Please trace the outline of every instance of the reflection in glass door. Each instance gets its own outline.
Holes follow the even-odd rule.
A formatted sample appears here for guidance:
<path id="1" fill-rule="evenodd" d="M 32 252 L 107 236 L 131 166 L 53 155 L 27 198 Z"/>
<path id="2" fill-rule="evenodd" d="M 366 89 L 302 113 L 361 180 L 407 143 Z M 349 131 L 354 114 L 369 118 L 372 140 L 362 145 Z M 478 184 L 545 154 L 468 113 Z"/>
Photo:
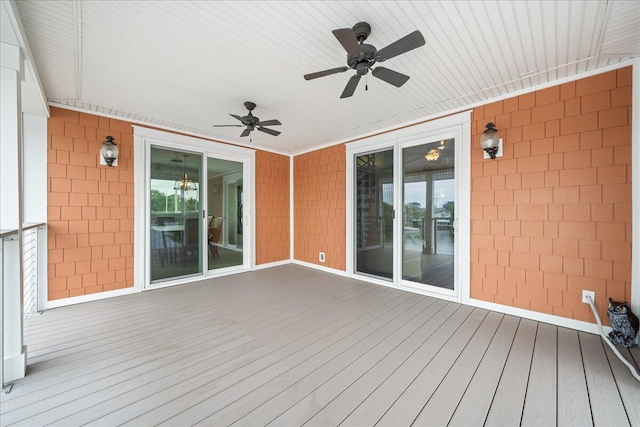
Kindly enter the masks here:
<path id="1" fill-rule="evenodd" d="M 202 245 L 201 234 L 201 168 L 202 156 L 196 153 L 160 148 L 152 146 L 150 154 L 150 231 L 150 270 L 152 282 L 190 275 L 201 274 L 203 270 L 201 252 Z"/>
<path id="2" fill-rule="evenodd" d="M 410 147 L 403 149 L 403 228 L 402 251 L 402 279 L 447 289 L 454 290 L 454 266 L 455 174 L 454 139 L 448 139 Z"/>
<path id="3" fill-rule="evenodd" d="M 393 198 L 394 194 L 393 181 L 393 149 L 355 156 L 356 203 L 355 208 L 356 272 L 388 279 L 393 279 L 394 266 L 393 261 Z"/>
<path id="4" fill-rule="evenodd" d="M 208 214 L 208 267 L 210 271 L 222 268 L 243 265 L 244 259 L 242 240 L 243 234 L 242 224 L 243 212 L 243 193 L 242 189 L 243 169 L 243 163 L 209 157 L 207 161 L 208 188 L 207 192 Z"/>

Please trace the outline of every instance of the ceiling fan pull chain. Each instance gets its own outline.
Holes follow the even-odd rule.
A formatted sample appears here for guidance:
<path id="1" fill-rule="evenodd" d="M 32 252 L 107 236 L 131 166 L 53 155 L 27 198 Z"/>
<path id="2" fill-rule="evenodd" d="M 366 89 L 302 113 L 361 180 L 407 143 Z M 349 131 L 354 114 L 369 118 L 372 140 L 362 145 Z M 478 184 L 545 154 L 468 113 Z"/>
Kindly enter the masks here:
<path id="1" fill-rule="evenodd" d="M 368 72 L 365 76 L 365 91 L 368 91 Z"/>

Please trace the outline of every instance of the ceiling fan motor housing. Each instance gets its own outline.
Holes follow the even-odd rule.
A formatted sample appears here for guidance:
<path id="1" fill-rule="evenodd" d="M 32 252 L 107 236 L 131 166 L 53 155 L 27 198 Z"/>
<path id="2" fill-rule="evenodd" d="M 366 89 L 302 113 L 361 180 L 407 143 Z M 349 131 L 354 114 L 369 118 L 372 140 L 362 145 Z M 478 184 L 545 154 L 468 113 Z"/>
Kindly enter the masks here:
<path id="1" fill-rule="evenodd" d="M 355 56 L 351 55 L 347 55 L 347 63 L 349 67 L 357 71 L 359 75 L 364 75 L 371 66 L 376 63 L 376 59 L 377 49 L 373 45 L 365 44 L 360 44 L 361 51 L 360 55 Z M 360 71 L 364 66 L 365 68 L 362 72 Z"/>
<path id="2" fill-rule="evenodd" d="M 260 121 L 258 117 L 252 115 L 250 111 L 249 115 L 242 117 L 242 121 L 244 125 L 245 124 L 252 127 Z"/>

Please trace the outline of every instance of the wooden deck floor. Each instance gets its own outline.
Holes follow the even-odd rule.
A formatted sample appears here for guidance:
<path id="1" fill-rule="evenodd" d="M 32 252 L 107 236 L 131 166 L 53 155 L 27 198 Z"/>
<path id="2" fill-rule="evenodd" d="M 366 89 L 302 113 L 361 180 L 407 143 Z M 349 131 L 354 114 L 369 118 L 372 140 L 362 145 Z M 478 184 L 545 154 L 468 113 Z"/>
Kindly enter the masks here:
<path id="1" fill-rule="evenodd" d="M 29 353 L 29 375 L 15 384 L 10 394 L 1 394 L 1 425 L 132 425 L 247 425 L 370 426 L 438 425 L 465 426 L 640 425 L 640 386 L 597 336 L 348 279 L 294 265 L 289 265 L 212 280 L 47 311 L 34 319 L 26 337 Z M 640 363 L 639 350 L 624 355 Z"/>

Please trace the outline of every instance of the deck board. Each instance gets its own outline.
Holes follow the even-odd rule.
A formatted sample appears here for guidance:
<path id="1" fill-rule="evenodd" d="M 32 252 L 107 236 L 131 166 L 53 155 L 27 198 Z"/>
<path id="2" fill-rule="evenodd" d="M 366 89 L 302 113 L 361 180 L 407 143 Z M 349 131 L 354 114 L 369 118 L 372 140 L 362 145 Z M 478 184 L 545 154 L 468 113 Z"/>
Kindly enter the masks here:
<path id="1" fill-rule="evenodd" d="M 588 426 L 593 425 L 589 397 L 587 389 L 581 351 L 577 332 L 563 328 L 558 328 L 558 371 L 557 376 L 558 380 L 557 389 L 557 424 L 564 426 Z"/>
<path id="2" fill-rule="evenodd" d="M 556 377 L 557 367 L 557 327 L 547 324 L 540 323 L 538 326 L 531 365 L 530 378 L 522 418 L 522 426 L 543 426 L 554 425 L 556 421 L 556 399 L 557 381 Z"/>
<path id="3" fill-rule="evenodd" d="M 629 424 L 621 397 L 618 391 L 615 380 L 611 374 L 611 369 L 600 337 L 596 335 L 588 334 L 580 332 L 579 336 L 583 358 L 590 400 L 597 400 L 603 404 L 591 408 L 593 417 L 594 424 L 599 425 L 609 424 L 619 426 L 624 426 Z"/>
<path id="4" fill-rule="evenodd" d="M 0 417 L 3 425 L 210 425 L 362 426 L 377 425 L 640 425 L 640 386 L 598 336 L 583 333 L 380 286 L 295 265 L 288 265 L 51 310 L 34 318 L 24 338 L 29 348 L 28 376 L 15 382 L 11 393 L 0 395 Z M 640 360 L 640 350 L 635 348 L 621 353 L 636 365 Z"/>
<path id="5" fill-rule="evenodd" d="M 439 350 L 427 364 L 419 363 L 413 371 L 417 374 L 406 386 L 399 397 L 378 422 L 377 425 L 386 426 L 409 425 L 413 423 L 426 401 L 436 389 L 466 345 L 476 332 L 488 314 L 485 310 L 475 309 L 446 343 Z"/>
<path id="6" fill-rule="evenodd" d="M 371 340 L 375 344 L 379 338 L 374 333 L 384 326 L 393 323 L 397 317 L 417 304 L 414 296 L 406 299 L 398 298 L 391 304 L 386 304 L 381 310 L 372 312 L 351 323 L 336 334 L 332 334 L 329 339 L 321 339 L 301 351 L 297 352 L 273 365 L 250 377 L 246 378 L 221 392 L 193 406 L 179 415 L 166 420 L 164 425 L 179 425 L 199 423 L 209 416 L 249 393 L 259 386 L 270 383 L 270 389 L 278 390 L 277 379 L 284 379 L 285 384 L 290 384 L 303 377 L 354 346 L 362 347 L 371 346 Z M 217 425 L 217 421 L 213 417 L 211 424 Z"/>
<path id="7" fill-rule="evenodd" d="M 78 384 L 68 384 L 72 378 L 79 378 L 85 382 L 107 377 L 131 368 L 136 362 L 144 364 L 149 357 L 156 359 L 167 346 L 166 336 L 170 336 L 172 329 L 160 322 L 157 326 L 161 333 L 150 341 L 138 341 L 130 345 L 140 347 L 146 344 L 150 346 L 129 354 L 126 358 L 118 358 L 109 365 L 110 369 L 102 369 L 102 365 L 98 365 L 95 370 L 89 370 L 89 367 L 75 370 L 74 375 L 64 371 L 40 381 L 24 384 L 11 395 L 11 400 L 7 403 L 12 405 L 15 399 L 19 399 L 21 393 L 25 393 L 36 387 L 41 394 L 47 387 L 55 385 L 57 387 L 49 389 L 50 393 L 55 394 L 74 388 Z M 203 330 L 192 324 L 183 329 L 175 330 L 174 334 L 178 334 L 187 342 L 202 342 L 205 337 L 209 340 L 219 337 L 220 339 L 213 344 L 220 345 L 224 342 L 228 342 L 235 338 L 242 339 L 246 333 L 264 329 L 264 332 L 280 329 L 283 315 L 277 312 L 273 313 L 267 309 L 262 315 L 256 316 L 241 315 L 237 317 L 234 324 L 223 323 L 221 328 L 211 325 Z M 328 303 L 320 296 L 310 303 L 293 310 L 286 311 L 288 316 L 295 315 L 297 310 L 300 314 L 296 318 L 311 315 L 317 311 L 335 308 L 335 298 L 361 298 L 368 290 L 354 291 L 348 288 L 343 292 L 333 294 Z M 35 375 L 28 375 L 25 380 L 33 380 Z M 48 374 L 55 373 L 56 369 L 47 369 Z M 126 351 L 123 346 L 119 346 L 116 351 Z M 162 337 L 166 338 L 161 342 L 156 342 Z M 170 345 L 169 350 L 178 351 Z M 240 326 L 244 328 L 234 333 Z M 68 363 L 70 358 L 66 358 L 64 362 Z M 244 319 L 244 323 L 238 321 Z"/>
<path id="8" fill-rule="evenodd" d="M 623 402 L 628 419 L 632 426 L 640 426 L 640 405 L 637 403 L 640 402 L 640 383 L 632 377 L 628 369 L 617 357 L 606 343 L 604 346 L 607 357 Z M 633 360 L 629 351 L 623 349 L 619 349 L 620 353 L 628 360 Z M 635 366 L 632 361 L 632 366 Z M 636 367 L 637 372 L 639 372 Z"/>
<path id="9" fill-rule="evenodd" d="M 537 323 L 523 318 L 520 323 L 499 383 L 486 421 L 486 426 L 505 426 L 520 425 L 529 377 L 532 355 L 537 327 Z"/>
<path id="10" fill-rule="evenodd" d="M 255 408 L 257 404 L 264 403 L 274 392 L 278 394 L 312 375 L 318 380 L 330 378 L 343 369 L 350 369 L 346 375 L 340 376 L 347 379 L 357 371 L 358 367 L 348 368 L 355 362 L 368 354 L 386 353 L 389 346 L 395 346 L 404 334 L 399 330 L 436 301 L 432 299 L 416 295 L 413 307 L 408 310 L 404 310 L 391 320 L 378 325 L 376 330 L 338 354 L 333 357 L 329 354 L 321 359 L 314 360 L 323 353 L 318 354 L 292 369 L 289 370 L 268 383 L 237 400 L 203 420 L 205 424 L 224 425 L 231 424 Z M 352 341 L 352 337 L 347 338 Z"/>
<path id="11" fill-rule="evenodd" d="M 138 389 L 129 391 L 110 404 L 109 409 L 114 405 L 123 406 L 123 410 L 106 414 L 95 422 L 100 425 L 128 422 L 153 410 L 164 404 L 169 404 L 186 392 L 196 392 L 206 387 L 208 383 L 218 380 L 218 387 L 225 381 L 229 382 L 229 376 L 234 373 L 239 374 L 260 371 L 261 366 L 266 366 L 280 354 L 287 354 L 314 337 L 324 330 L 335 328 L 347 321 L 343 319 L 354 311 L 354 304 L 362 306 L 366 309 L 375 303 L 384 304 L 383 293 L 361 298 L 356 304 L 355 297 L 350 305 L 348 302 L 340 304 L 343 308 L 335 307 L 335 314 L 341 322 L 332 326 L 325 310 L 302 319 L 293 319 L 287 328 L 277 323 L 265 331 L 260 338 L 237 345 L 212 349 L 210 354 L 196 364 L 189 366 L 187 372 L 183 369 L 173 372 L 157 381 L 150 381 Z M 132 400 L 136 402 L 135 406 L 131 404 Z"/>
<path id="12" fill-rule="evenodd" d="M 322 416 L 328 425 L 335 425 L 343 421 L 355 408 L 360 403 L 429 337 L 436 332 L 458 307 L 454 304 L 446 303 L 439 301 L 433 316 L 422 316 L 422 323 L 418 329 L 388 354 L 378 354 L 371 352 L 353 368 L 349 369 L 344 375 L 334 377 L 295 403 L 295 407 L 287 416 L 296 416 L 300 419 L 307 419 L 322 410 Z M 262 419 L 272 421 L 274 417 L 269 408 L 264 408 L 261 413 L 254 414 L 246 419 L 241 420 L 241 425 L 250 425 Z M 356 380 L 351 382 L 352 378 L 357 376 Z M 262 414 L 267 415 L 264 419 Z"/>
<path id="13" fill-rule="evenodd" d="M 489 346 L 504 316 L 498 313 L 490 312 L 446 375 L 413 423 L 417 425 L 426 425 L 447 426 L 458 404 Z"/>
<path id="14" fill-rule="evenodd" d="M 406 387 L 409 382 L 417 375 L 416 369 L 422 361 L 428 361 L 433 357 L 444 343 L 449 339 L 462 323 L 466 320 L 473 309 L 469 307 L 462 306 L 457 309 L 436 332 L 421 344 L 419 348 L 403 361 L 402 365 L 390 376 L 372 391 L 356 410 L 362 410 L 351 414 L 355 419 L 348 424 L 355 425 L 374 425 L 384 414 Z M 317 404 L 313 394 L 310 398 L 302 400 L 274 420 L 271 424 L 284 426 L 301 425 L 308 421 L 312 416 L 316 415 L 316 420 L 320 421 L 332 416 L 332 410 L 319 411 L 324 408 Z M 348 401 L 342 400 L 343 404 L 351 405 Z"/>
<path id="15" fill-rule="evenodd" d="M 467 385 L 467 389 L 461 398 L 448 426 L 467 426 L 484 424 L 492 402 L 494 394 L 500 379 L 519 324 L 520 319 L 512 316 L 505 316 L 476 372 L 471 380 Z"/>
<path id="16" fill-rule="evenodd" d="M 293 325 L 295 332 L 284 336 L 279 340 L 263 343 L 255 348 L 241 348 L 233 352 L 223 354 L 221 360 L 209 361 L 201 366 L 196 366 L 187 378 L 179 377 L 165 389 L 157 390 L 157 385 L 149 386 L 142 396 L 138 397 L 135 405 L 129 405 L 127 409 L 98 420 L 98 424 L 117 424 L 130 421 L 134 424 L 148 424 L 146 420 L 168 419 L 177 413 L 174 407 L 180 407 L 180 402 L 188 401 L 187 409 L 209 397 L 253 375 L 258 375 L 264 370 L 293 355 L 300 357 L 313 352 L 315 345 L 321 345 L 323 340 L 337 339 L 338 333 L 346 333 L 345 328 L 351 327 L 356 321 L 365 322 L 362 318 L 371 313 L 375 316 L 375 309 L 384 309 L 385 305 L 397 299 L 397 295 L 383 294 L 383 295 L 357 301 L 331 316 L 324 313 L 310 325 L 300 329 Z M 195 396 L 193 400 L 188 398 Z"/>

